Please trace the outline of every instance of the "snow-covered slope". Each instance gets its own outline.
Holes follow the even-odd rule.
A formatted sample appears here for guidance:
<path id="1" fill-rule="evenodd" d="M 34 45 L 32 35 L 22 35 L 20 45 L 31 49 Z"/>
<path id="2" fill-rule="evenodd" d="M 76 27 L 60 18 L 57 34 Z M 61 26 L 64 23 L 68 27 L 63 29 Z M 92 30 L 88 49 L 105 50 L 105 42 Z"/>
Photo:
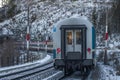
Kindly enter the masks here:
<path id="1" fill-rule="evenodd" d="M 28 24 L 28 9 L 27 5 L 29 4 L 29 9 L 30 27 L 30 33 L 32 37 L 38 37 L 39 34 L 43 34 L 41 35 L 44 36 L 46 31 L 45 31 L 47 28 L 47 33 L 51 36 L 52 28 L 56 22 L 62 19 L 70 17 L 76 15 L 78 16 L 83 15 L 87 16 L 91 21 L 92 19 L 93 10 L 96 5 L 96 7 L 99 5 L 94 4 L 93 0 L 16 0 L 17 8 L 18 9 L 22 11 L 21 13 L 8 20 L 3 21 L 5 22 L 0 23 L 0 27 L 5 27 L 14 30 L 19 30 L 19 32 L 14 34 L 18 34 L 19 37 L 21 33 L 22 34 L 25 35 L 26 28 Z M 101 1 L 101 0 L 98 2 L 106 2 L 109 0 L 105 0 Z M 102 9 L 100 6 L 97 10 Z"/>

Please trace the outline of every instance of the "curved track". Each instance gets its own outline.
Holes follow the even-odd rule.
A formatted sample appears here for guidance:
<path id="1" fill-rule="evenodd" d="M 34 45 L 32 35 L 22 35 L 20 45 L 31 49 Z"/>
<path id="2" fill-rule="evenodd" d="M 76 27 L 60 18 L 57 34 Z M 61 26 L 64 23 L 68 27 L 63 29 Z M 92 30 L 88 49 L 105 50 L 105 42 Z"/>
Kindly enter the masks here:
<path id="1" fill-rule="evenodd" d="M 12 74 L 8 74 L 0 76 L 0 80 L 19 80 L 25 77 L 27 77 L 35 74 L 36 73 L 42 72 L 47 70 L 51 68 L 53 68 L 53 62 L 52 61 L 43 65 L 38 66 L 24 70 L 19 71 L 11 73 Z"/>

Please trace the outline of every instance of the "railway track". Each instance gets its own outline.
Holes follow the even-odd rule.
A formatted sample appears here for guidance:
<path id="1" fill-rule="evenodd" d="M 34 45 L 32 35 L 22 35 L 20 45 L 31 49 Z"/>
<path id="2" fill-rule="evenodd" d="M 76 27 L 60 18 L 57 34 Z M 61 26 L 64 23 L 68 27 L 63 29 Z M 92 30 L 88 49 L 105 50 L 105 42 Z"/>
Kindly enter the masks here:
<path id="1" fill-rule="evenodd" d="M 58 80 L 62 77 L 64 76 L 62 71 L 56 70 L 53 68 L 51 68 L 49 69 L 39 73 L 37 73 L 33 75 L 26 77 L 25 77 L 19 80 Z"/>
<path id="2" fill-rule="evenodd" d="M 32 75 L 35 73 L 41 72 L 51 68 L 53 68 L 53 61 L 51 57 L 49 56 L 48 55 L 45 59 L 31 63 L 29 63 L 22 65 L 18 65 L 17 67 L 17 65 L 12 67 L 12 66 L 8 68 L 1 68 L 0 71 L 1 75 L 0 73 L 0 80 L 18 80 L 23 77 L 27 76 Z"/>
<path id="3" fill-rule="evenodd" d="M 81 74 L 81 72 L 79 71 L 77 71 L 67 76 L 62 77 L 60 80 L 92 80 L 90 78 L 92 71 L 90 71 L 90 73 L 85 74 L 87 73 Z"/>
<path id="4" fill-rule="evenodd" d="M 84 76 L 79 73 L 73 73 L 72 75 L 68 76 L 64 76 L 64 72 L 59 70 L 54 69 L 53 64 L 51 63 L 47 64 L 49 65 L 45 65 L 39 68 L 34 69 L 27 71 L 25 71 L 21 73 L 15 74 L 13 76 L 13 74 L 10 76 L 3 78 L 0 79 L 1 80 L 89 80 L 88 75 L 84 75 Z"/>
<path id="5" fill-rule="evenodd" d="M 33 74 L 45 71 L 48 69 L 53 68 L 53 62 L 50 62 L 41 66 L 33 67 L 35 68 L 30 68 L 28 69 L 15 72 L 13 72 L 13 73 L 0 76 L 0 80 L 21 80 L 21 78 L 27 77 L 33 75 Z"/>
<path id="6" fill-rule="evenodd" d="M 63 71 L 58 70 L 54 69 L 53 65 L 53 61 L 52 59 L 48 59 L 48 61 L 43 63 L 42 65 L 42 62 L 31 64 L 18 67 L 15 67 L 13 68 L 0 70 L 0 74 L 1 72 L 0 76 L 0 80 L 59 80 L 62 76 L 63 78 L 64 74 Z M 49 58 L 48 56 L 47 58 Z"/>

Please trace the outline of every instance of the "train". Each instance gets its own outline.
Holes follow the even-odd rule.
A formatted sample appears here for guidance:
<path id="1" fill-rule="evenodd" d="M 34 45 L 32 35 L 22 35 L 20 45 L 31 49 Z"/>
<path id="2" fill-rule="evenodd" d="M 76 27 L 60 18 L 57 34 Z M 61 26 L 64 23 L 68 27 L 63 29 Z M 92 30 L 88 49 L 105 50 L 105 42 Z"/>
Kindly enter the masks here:
<path id="1" fill-rule="evenodd" d="M 32 51 L 47 51 L 48 53 L 52 53 L 53 51 L 53 42 L 51 41 L 47 41 L 47 43 L 46 45 L 46 41 L 40 42 L 35 42 L 37 41 L 33 42 L 34 41 L 30 42 L 29 46 L 29 50 Z M 21 51 L 22 50 L 26 50 L 26 44 L 27 46 L 26 42 L 15 42 L 16 46 L 20 46 Z M 47 45 L 47 49 L 46 48 Z"/>
<path id="2" fill-rule="evenodd" d="M 78 17 L 73 17 L 64 19 L 59 21 L 55 24 L 54 23 L 53 30 L 53 50 L 54 62 L 54 66 L 56 69 L 60 69 L 63 70 L 66 75 L 72 72 L 76 71 L 80 71 L 81 73 L 86 72 L 88 72 L 93 69 L 96 65 L 96 56 L 95 52 L 96 44 L 96 35 L 95 28 L 94 26 L 86 16 L 80 16 Z"/>

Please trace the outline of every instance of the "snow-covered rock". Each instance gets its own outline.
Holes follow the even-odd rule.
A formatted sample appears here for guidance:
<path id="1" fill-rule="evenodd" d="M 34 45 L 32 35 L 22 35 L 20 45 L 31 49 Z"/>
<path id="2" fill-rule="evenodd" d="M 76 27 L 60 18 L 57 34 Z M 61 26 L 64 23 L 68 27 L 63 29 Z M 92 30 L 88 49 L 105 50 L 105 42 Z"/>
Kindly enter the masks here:
<path id="1" fill-rule="evenodd" d="M 39 0 L 16 0 L 16 2 L 15 2 L 17 5 L 17 9 L 21 10 L 22 12 L 13 17 L 12 19 L 6 20 L 4 22 L 0 23 L 0 26 L 1 28 L 4 27 L 16 30 L 18 29 L 20 30 L 19 33 L 14 33 L 19 35 L 16 36 L 20 36 L 22 34 L 26 35 L 25 34 L 26 28 L 28 25 L 28 3 L 29 5 L 29 19 L 30 33 L 33 37 L 37 37 L 35 36 L 38 35 L 38 32 L 42 34 L 43 36 L 46 35 L 46 31 L 44 30 L 48 29 L 47 33 L 50 34 L 52 33 L 52 30 L 51 30 L 53 26 L 53 24 L 62 19 L 67 18 L 73 16 L 77 16 L 75 15 L 79 16 L 83 15 L 86 16 L 92 20 L 92 15 L 94 7 L 95 7 L 99 6 L 96 11 L 97 11 L 104 8 L 99 5 L 95 5 L 93 0 L 78 0 L 74 1 L 68 0 L 52 0 L 54 1 L 46 0 L 45 1 Z M 105 2 L 109 0 L 107 0 L 96 0 L 99 2 Z M 6 25 L 8 26 L 5 26 Z"/>

